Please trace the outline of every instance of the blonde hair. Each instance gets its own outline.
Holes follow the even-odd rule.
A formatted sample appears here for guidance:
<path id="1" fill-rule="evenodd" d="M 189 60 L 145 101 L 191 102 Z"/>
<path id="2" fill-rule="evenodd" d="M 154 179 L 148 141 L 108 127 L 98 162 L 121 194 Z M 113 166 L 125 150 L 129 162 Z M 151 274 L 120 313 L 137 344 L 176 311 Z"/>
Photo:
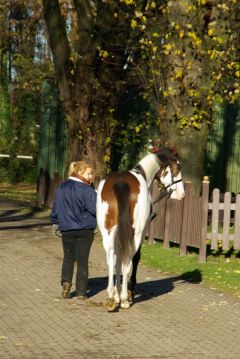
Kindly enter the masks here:
<path id="1" fill-rule="evenodd" d="M 93 170 L 93 166 L 85 161 L 77 161 L 75 162 L 71 162 L 69 166 L 68 175 L 69 178 L 74 172 L 78 173 L 78 171 L 81 175 L 85 172 L 87 168 L 92 168 Z"/>

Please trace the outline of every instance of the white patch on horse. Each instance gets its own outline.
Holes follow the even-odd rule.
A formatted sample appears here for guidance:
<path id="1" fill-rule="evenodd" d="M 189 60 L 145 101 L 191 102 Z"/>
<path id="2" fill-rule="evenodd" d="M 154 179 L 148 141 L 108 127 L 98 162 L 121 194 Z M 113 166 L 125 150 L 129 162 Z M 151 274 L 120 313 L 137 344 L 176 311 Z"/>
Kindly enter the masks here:
<path id="1" fill-rule="evenodd" d="M 134 210 L 133 217 L 134 221 L 133 222 L 133 226 L 135 233 L 134 238 L 135 250 L 137 251 L 140 244 L 143 239 L 144 235 L 145 235 L 146 223 L 150 213 L 151 199 L 150 193 L 149 193 L 146 181 L 145 180 L 142 175 L 138 174 L 134 171 L 130 171 L 138 180 L 140 184 L 140 191 L 138 195 L 138 197 Z"/>
<path id="2" fill-rule="evenodd" d="M 151 185 L 153 181 L 154 177 L 160 166 L 159 159 L 158 161 L 157 156 L 152 153 L 151 153 L 147 155 L 137 164 L 139 165 L 143 168 L 146 175 L 147 187 L 149 188 Z"/>

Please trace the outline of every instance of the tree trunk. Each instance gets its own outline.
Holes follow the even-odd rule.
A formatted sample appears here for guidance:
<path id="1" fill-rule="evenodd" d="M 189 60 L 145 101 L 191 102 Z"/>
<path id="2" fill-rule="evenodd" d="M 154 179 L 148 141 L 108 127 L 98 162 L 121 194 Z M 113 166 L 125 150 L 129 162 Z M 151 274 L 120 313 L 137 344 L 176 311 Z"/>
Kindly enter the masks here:
<path id="1" fill-rule="evenodd" d="M 103 149 L 104 145 L 102 140 L 102 136 L 103 130 L 100 125 L 101 125 L 101 121 L 96 119 L 97 120 L 90 120 L 88 113 L 88 106 L 89 105 L 85 104 L 85 110 L 81 104 L 81 114 L 76 110 L 75 112 L 71 111 L 71 119 L 68 119 L 68 134 L 69 138 L 68 143 L 68 165 L 73 161 L 85 160 L 86 161 L 93 165 L 94 168 L 97 175 L 101 176 L 107 172 L 107 167 L 104 161 Z"/>
<path id="2" fill-rule="evenodd" d="M 118 98 L 117 94 L 111 87 L 115 78 L 119 82 L 118 71 L 111 73 L 111 86 L 105 77 L 110 75 L 110 70 L 107 71 L 107 66 L 100 59 L 98 52 L 99 46 L 108 44 L 108 37 L 116 21 L 114 17 L 110 16 L 109 7 L 105 2 L 96 2 L 96 8 L 87 0 L 73 0 L 74 6 L 77 23 L 75 36 L 78 38 L 74 48 L 73 40 L 70 46 L 65 19 L 61 12 L 61 8 L 59 0 L 43 0 L 44 12 L 44 16 L 47 26 L 57 80 L 60 97 L 64 109 L 67 116 L 67 129 L 68 135 L 67 168 L 72 161 L 85 160 L 91 163 L 95 169 L 97 174 L 100 175 L 107 173 L 108 168 L 107 160 L 108 146 L 104 141 L 106 136 L 111 137 L 114 126 L 108 126 L 109 109 L 113 108 Z M 120 62 L 117 62 L 117 69 L 121 69 Z M 120 85 L 115 88 L 119 93 Z"/>
<path id="3" fill-rule="evenodd" d="M 201 129 L 197 130 L 192 128 L 180 129 L 177 124 L 173 122 L 172 124 L 168 124 L 168 129 L 166 129 L 167 126 L 162 123 L 161 126 L 162 130 L 160 131 L 161 135 L 161 143 L 167 143 L 170 145 L 175 145 L 181 162 L 182 169 L 182 173 L 184 181 L 191 181 L 193 189 L 196 195 L 199 195 L 201 191 L 201 184 L 204 174 L 204 159 L 208 136 L 208 125 L 203 125 Z"/>

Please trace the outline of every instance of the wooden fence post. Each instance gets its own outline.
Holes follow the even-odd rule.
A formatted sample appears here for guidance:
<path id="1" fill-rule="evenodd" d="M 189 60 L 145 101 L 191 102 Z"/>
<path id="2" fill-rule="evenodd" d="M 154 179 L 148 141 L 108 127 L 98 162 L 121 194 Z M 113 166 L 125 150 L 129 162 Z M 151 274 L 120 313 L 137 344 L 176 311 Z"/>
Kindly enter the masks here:
<path id="1" fill-rule="evenodd" d="M 169 240 L 170 240 L 169 236 L 171 221 L 170 201 L 168 199 L 166 202 L 165 225 L 164 234 L 163 243 L 164 248 L 169 248 Z"/>
<path id="2" fill-rule="evenodd" d="M 199 262 L 206 262 L 206 250 L 207 246 L 206 245 L 207 235 L 208 215 L 208 210 L 209 190 L 209 181 L 207 176 L 204 176 L 202 184 L 202 215 L 201 234 L 201 241 L 199 251 Z"/>
<path id="3" fill-rule="evenodd" d="M 190 181 L 186 181 L 185 184 L 185 195 L 183 201 L 183 208 L 182 227 L 180 241 L 179 253 L 181 256 L 186 255 L 187 244 L 187 233 L 188 221 L 189 205 L 189 201 L 191 193 L 191 183 Z"/>
<path id="4" fill-rule="evenodd" d="M 212 209 L 211 234 L 211 249 L 215 249 L 214 250 L 218 248 L 219 224 L 219 217 L 220 197 L 220 190 L 216 188 L 213 191 L 212 205 Z"/>
<path id="5" fill-rule="evenodd" d="M 234 240 L 234 249 L 236 249 L 240 248 L 240 194 L 238 194 L 236 198 L 236 204 L 234 225 L 235 229 Z"/>
<path id="6" fill-rule="evenodd" d="M 41 168 L 38 180 L 37 187 L 37 203 L 39 207 L 44 207 L 46 203 L 46 200 L 49 183 L 50 179 L 48 171 L 46 169 L 45 171 Z"/>
<path id="7" fill-rule="evenodd" d="M 57 189 L 60 184 L 61 184 L 62 180 L 59 173 L 57 172 L 55 172 L 54 175 L 54 179 L 52 180 L 51 181 L 49 188 L 48 195 L 46 201 L 46 206 L 50 208 L 52 207 L 56 192 Z"/>

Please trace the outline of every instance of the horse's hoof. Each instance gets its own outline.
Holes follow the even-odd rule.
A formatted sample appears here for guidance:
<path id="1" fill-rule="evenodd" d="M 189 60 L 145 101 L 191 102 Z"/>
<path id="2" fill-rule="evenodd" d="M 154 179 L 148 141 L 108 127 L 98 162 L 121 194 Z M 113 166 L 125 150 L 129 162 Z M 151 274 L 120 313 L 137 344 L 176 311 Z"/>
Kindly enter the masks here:
<path id="1" fill-rule="evenodd" d="M 121 308 L 124 309 L 129 309 L 130 305 L 130 304 L 128 300 L 123 300 L 125 301 L 121 301 Z"/>
<path id="2" fill-rule="evenodd" d="M 134 300 L 134 293 L 135 295 L 134 291 L 128 290 L 128 301 L 132 303 Z"/>
<path id="3" fill-rule="evenodd" d="M 106 303 L 106 307 L 108 311 L 108 312 L 112 312 L 115 311 L 115 310 L 117 306 L 117 304 L 114 299 L 108 299 Z"/>

